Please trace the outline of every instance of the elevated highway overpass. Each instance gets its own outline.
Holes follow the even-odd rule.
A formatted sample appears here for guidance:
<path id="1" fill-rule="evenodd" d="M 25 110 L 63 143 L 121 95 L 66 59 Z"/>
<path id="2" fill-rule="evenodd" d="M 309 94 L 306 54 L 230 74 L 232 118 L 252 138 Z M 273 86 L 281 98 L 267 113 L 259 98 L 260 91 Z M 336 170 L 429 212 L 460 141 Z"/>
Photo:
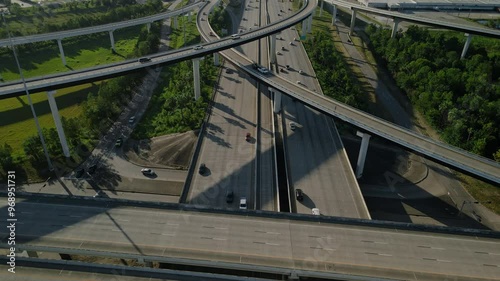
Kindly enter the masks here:
<path id="1" fill-rule="evenodd" d="M 284 94 L 294 97 L 307 105 L 328 115 L 336 117 L 362 129 L 398 144 L 436 161 L 496 184 L 500 184 L 500 164 L 493 161 L 423 136 L 341 103 L 313 92 L 293 82 L 274 75 L 265 76 L 256 71 L 250 66 L 251 62 L 230 48 L 274 34 L 291 26 L 308 17 L 314 10 L 317 4 L 317 0 L 305 1 L 304 6 L 294 15 L 253 31 L 242 33 L 239 39 L 235 40 L 227 38 L 204 44 L 204 49 L 200 50 L 186 48 L 152 55 L 149 63 L 141 63 L 135 60 L 130 60 L 110 65 L 89 69 L 52 75 L 51 76 L 31 78 L 26 81 L 28 89 L 33 92 L 49 90 L 120 75 L 150 66 L 173 63 L 178 61 L 200 57 L 213 53 L 229 49 L 226 53 L 230 60 L 255 78 Z M 22 94 L 25 90 L 22 82 L 17 81 L 10 83 L 5 83 L 0 86 L 0 98 Z M 422 19 L 422 23 L 426 23 L 428 19 Z"/>
<path id="2" fill-rule="evenodd" d="M 45 252 L 51 251 L 84 255 L 135 259 L 141 262 L 150 261 L 164 262 L 178 258 L 197 266 L 216 266 L 220 268 L 268 270 L 315 272 L 331 278 L 338 274 L 370 276 L 376 279 L 356 279 L 361 280 L 379 280 L 386 278 L 401 280 L 500 280 L 500 264 L 498 258 L 500 252 L 499 233 L 491 231 L 456 231 L 442 227 L 430 227 L 319 216 L 247 211 L 229 211 L 182 205 L 150 203 L 150 208 L 103 200 L 92 202 L 75 198 L 58 201 L 45 199 L 23 200 L 18 198 L 16 205 L 16 247 L 21 250 Z M 0 220 L 7 221 L 7 200 L 0 200 Z M 5 244 L 9 229 L 3 227 L 0 231 L 1 242 Z"/>

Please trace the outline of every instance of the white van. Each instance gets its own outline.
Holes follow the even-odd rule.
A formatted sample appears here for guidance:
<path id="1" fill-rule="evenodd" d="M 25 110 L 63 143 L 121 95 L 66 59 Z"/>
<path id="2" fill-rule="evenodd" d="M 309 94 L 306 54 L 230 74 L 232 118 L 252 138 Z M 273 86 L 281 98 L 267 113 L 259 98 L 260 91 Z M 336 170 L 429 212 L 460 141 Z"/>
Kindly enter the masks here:
<path id="1" fill-rule="evenodd" d="M 239 209 L 246 210 L 247 208 L 247 199 L 245 197 L 241 197 L 240 200 L 240 204 Z"/>
<path id="2" fill-rule="evenodd" d="M 234 41 L 235 40 L 240 38 L 240 35 L 238 34 L 235 34 L 231 35 L 231 37 Z"/>

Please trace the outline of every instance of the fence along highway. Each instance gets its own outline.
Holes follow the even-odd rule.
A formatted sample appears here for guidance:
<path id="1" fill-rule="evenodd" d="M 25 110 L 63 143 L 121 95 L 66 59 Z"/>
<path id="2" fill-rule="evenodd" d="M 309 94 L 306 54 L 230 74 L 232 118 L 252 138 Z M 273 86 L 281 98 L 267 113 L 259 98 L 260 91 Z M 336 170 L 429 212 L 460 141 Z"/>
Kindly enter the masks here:
<path id="1" fill-rule="evenodd" d="M 233 51 L 227 50 L 227 54 L 230 59 L 251 75 L 285 94 L 289 95 L 326 114 L 339 118 L 371 133 L 392 141 L 427 157 L 457 169 L 494 183 L 500 183 L 500 164 L 493 161 L 423 136 L 326 97 L 317 94 L 278 76 L 265 76 L 251 69 L 249 60 Z M 204 50 L 195 50 L 188 48 L 152 55 L 150 63 L 140 63 L 135 60 L 131 60 L 115 64 L 89 69 L 72 72 L 67 72 L 46 77 L 38 77 L 27 80 L 27 87 L 34 92 L 58 88 L 119 75 L 152 65 L 172 63 L 196 57 L 200 57 L 252 41 L 280 31 L 294 25 L 304 19 L 313 12 L 317 4 L 317 0 L 309 0 L 297 13 L 290 17 L 256 30 L 240 34 L 240 39 L 223 38 L 212 43 L 203 44 Z M 4 83 L 0 88 L 0 97 L 22 94 L 24 90 L 22 82 Z M 422 19 L 422 23 L 426 23 L 428 19 Z"/>

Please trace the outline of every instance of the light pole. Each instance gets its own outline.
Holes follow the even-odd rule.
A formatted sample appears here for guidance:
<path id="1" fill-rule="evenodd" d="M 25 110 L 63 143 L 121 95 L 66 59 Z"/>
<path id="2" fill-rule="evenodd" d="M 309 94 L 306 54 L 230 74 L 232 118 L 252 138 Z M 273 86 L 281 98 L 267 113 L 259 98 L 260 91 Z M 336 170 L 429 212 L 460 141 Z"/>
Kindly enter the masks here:
<path id="1" fill-rule="evenodd" d="M 21 67 L 17 56 L 16 49 L 11 37 L 10 30 L 6 21 L 5 16 L 3 12 L 1 12 L 2 17 L 7 31 L 9 40 L 14 56 L 16 63 L 24 88 L 35 122 L 40 140 L 41 140 L 42 145 L 47 162 L 49 170 L 52 171 L 54 170 L 52 163 L 50 159 L 41 128 L 31 99 Z"/>
<path id="2" fill-rule="evenodd" d="M 458 213 L 457 216 L 461 216 L 463 209 L 466 204 L 478 204 L 483 203 L 488 204 L 492 202 L 490 201 L 482 201 L 484 202 L 476 201 L 470 201 L 464 200 L 462 203 L 462 204 Z"/>

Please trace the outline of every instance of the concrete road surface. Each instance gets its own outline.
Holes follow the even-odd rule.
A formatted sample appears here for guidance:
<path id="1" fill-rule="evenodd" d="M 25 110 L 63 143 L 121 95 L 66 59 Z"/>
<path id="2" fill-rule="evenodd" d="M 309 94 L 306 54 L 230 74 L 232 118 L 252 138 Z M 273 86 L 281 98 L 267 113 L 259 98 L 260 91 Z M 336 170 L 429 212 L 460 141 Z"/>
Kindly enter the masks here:
<path id="1" fill-rule="evenodd" d="M 335 272 L 390 277 L 406 280 L 456 280 L 453 276 L 465 276 L 467 281 L 482 278 L 488 280 L 500 280 L 500 244 L 498 239 L 418 232 L 397 229 L 287 220 L 280 220 L 242 215 L 216 214 L 174 210 L 164 210 L 134 207 L 101 208 L 78 205 L 50 204 L 18 200 L 16 207 L 16 244 L 24 244 L 86 249 L 157 256 L 199 259 L 312 270 L 322 272 Z M 0 220 L 7 220 L 6 199 L 0 203 Z M 8 229 L 0 228 L 0 237 L 6 237 Z"/>

